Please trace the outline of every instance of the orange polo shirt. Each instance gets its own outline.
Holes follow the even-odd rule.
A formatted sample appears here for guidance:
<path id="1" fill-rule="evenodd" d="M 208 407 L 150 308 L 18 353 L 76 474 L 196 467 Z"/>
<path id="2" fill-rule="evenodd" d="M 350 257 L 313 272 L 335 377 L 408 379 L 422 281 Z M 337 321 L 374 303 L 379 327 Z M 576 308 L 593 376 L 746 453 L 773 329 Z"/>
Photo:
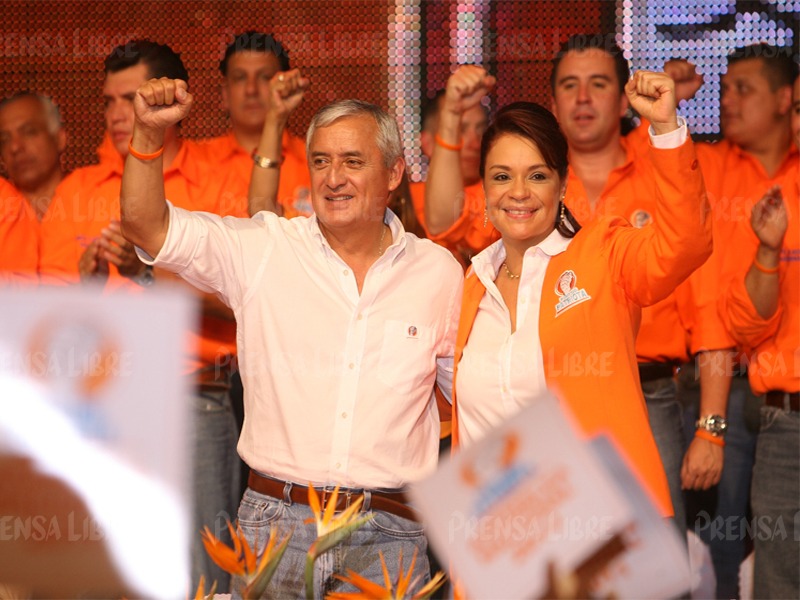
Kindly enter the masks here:
<path id="1" fill-rule="evenodd" d="M 34 285 L 38 282 L 37 271 L 37 262 L 39 242 L 39 226 L 35 215 L 24 196 L 9 182 L 0 177 L 0 285 L 13 287 Z"/>
<path id="2" fill-rule="evenodd" d="M 221 199 L 221 209 L 226 214 L 241 217 L 248 217 L 248 200 L 249 186 L 253 167 L 252 150 L 245 150 L 236 140 L 233 132 L 216 138 L 194 142 L 198 155 L 220 173 L 229 175 L 228 186 Z M 304 142 L 285 130 L 282 139 L 282 162 L 280 170 L 280 178 L 277 201 L 283 207 L 283 216 L 290 218 L 297 216 L 310 216 L 313 212 L 310 194 L 310 180 Z"/>
<path id="3" fill-rule="evenodd" d="M 722 141 L 714 144 L 698 144 L 698 153 L 707 187 L 709 200 L 712 212 L 715 249 L 710 260 L 690 278 L 696 305 L 695 324 L 692 335 L 692 351 L 721 349 L 735 347 L 736 343 L 724 323 L 718 310 L 719 293 L 730 283 L 725 278 L 730 275 L 725 266 L 726 256 L 743 237 L 735 235 L 740 223 L 749 223 L 751 208 L 772 185 L 783 182 L 792 177 L 800 170 L 800 161 L 797 148 L 793 146 L 787 154 L 774 176 L 769 176 L 756 158 L 728 141 Z"/>
<path id="4" fill-rule="evenodd" d="M 653 170 L 660 192 L 653 226 L 635 230 L 621 218 L 605 219 L 580 231 L 565 251 L 549 259 L 543 284 L 539 323 L 541 347 L 546 356 L 544 367 L 547 384 L 569 408 L 586 435 L 608 433 L 617 443 L 664 514 L 671 514 L 671 501 L 664 471 L 649 425 L 638 373 L 634 343 L 639 308 L 663 299 L 710 255 L 712 243 L 710 219 L 698 218 L 706 204 L 706 197 L 692 142 L 672 150 L 659 150 Z M 456 372 L 485 288 L 473 273 L 465 279 L 464 297 L 455 354 Z M 569 271 L 589 297 L 558 314 L 555 309 L 560 299 L 556 283 Z M 458 442 L 458 403 L 453 395 L 453 440 Z M 579 369 L 574 366 L 575 358 L 582 362 Z"/>
<path id="5" fill-rule="evenodd" d="M 80 257 L 90 242 L 98 237 L 111 220 L 120 218 L 119 199 L 124 162 L 116 151 L 110 152 L 108 143 L 105 139 L 98 152 L 100 164 L 78 169 L 61 182 L 41 223 L 42 239 L 39 266 L 42 282 L 57 285 L 79 283 L 78 265 Z M 164 173 L 166 198 L 177 206 L 190 210 L 217 212 L 223 192 L 227 187 L 227 178 L 215 176 L 210 167 L 194 154 L 192 145 L 182 143 L 179 152 Z M 235 323 L 203 315 L 200 335 L 191 333 L 185 372 L 190 373 L 215 364 L 235 352 Z M 109 265 L 109 278 L 105 291 L 139 292 L 141 288 L 127 278 L 121 276 L 114 265 Z"/>
<path id="6" fill-rule="evenodd" d="M 780 295 L 778 310 L 770 319 L 763 319 L 754 308 L 745 288 L 745 277 L 753 262 L 759 242 L 748 222 L 739 221 L 732 233 L 731 242 L 725 254 L 723 278 L 727 281 L 720 296 L 719 309 L 720 316 L 735 340 L 748 356 L 748 375 L 752 389 L 758 395 L 771 390 L 800 391 L 800 299 L 800 175 L 795 171 L 786 175 L 780 182 L 789 218 L 789 224 L 784 240 L 779 263 Z"/>
<path id="7" fill-rule="evenodd" d="M 655 177 L 647 153 L 650 142 L 648 136 L 643 144 L 633 146 L 627 138 L 620 140 L 626 155 L 624 164 L 612 170 L 595 205 L 591 206 L 583 184 L 570 168 L 568 173 L 565 203 L 582 226 L 588 226 L 605 217 L 619 216 L 625 218 L 635 227 L 644 227 L 652 223 L 657 212 L 656 202 Z M 689 339 L 692 322 L 692 297 L 690 283 L 684 282 L 665 299 L 642 310 L 641 322 L 636 341 L 636 352 L 639 362 L 686 362 L 689 358 Z"/>

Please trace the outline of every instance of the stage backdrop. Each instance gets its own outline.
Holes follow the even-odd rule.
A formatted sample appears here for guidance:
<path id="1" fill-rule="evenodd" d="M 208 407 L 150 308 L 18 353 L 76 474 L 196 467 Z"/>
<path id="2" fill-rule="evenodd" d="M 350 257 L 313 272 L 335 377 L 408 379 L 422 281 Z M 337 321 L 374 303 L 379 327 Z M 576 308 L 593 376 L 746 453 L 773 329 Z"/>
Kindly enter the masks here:
<path id="1" fill-rule="evenodd" d="M 291 62 L 312 79 L 312 86 L 289 126 L 301 135 L 312 113 L 322 105 L 334 99 L 357 97 L 383 105 L 395 114 L 402 128 L 412 180 L 424 176 L 425 164 L 418 151 L 419 113 L 422 101 L 443 87 L 449 73 L 460 63 L 482 64 L 497 75 L 500 85 L 486 103 L 490 110 L 509 101 L 528 99 L 549 105 L 549 61 L 561 42 L 574 33 L 600 34 L 620 42 L 635 67 L 656 68 L 671 56 L 697 58 L 709 81 L 699 100 L 688 108 L 694 131 L 708 133 L 718 132 L 718 83 L 726 52 L 735 44 L 762 41 L 796 46 L 800 0 L 577 0 L 404 0 L 114 1 L 4 1 L 0 30 L 0 72 L 3 97 L 25 88 L 51 95 L 61 108 L 70 139 L 65 159 L 68 169 L 91 163 L 103 133 L 102 61 L 112 48 L 134 38 L 146 38 L 169 44 L 182 55 L 190 74 L 190 85 L 198 101 L 183 130 L 187 137 L 207 137 L 222 134 L 228 123 L 220 101 L 218 61 L 235 34 L 252 28 L 274 33 L 290 51 Z"/>

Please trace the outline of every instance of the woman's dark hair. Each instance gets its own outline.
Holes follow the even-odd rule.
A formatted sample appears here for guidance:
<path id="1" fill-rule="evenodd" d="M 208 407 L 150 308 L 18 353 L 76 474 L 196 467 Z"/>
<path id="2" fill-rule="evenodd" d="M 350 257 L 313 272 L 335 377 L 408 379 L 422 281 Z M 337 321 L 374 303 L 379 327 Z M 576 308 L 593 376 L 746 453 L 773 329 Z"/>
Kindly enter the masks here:
<path id="1" fill-rule="evenodd" d="M 479 170 L 481 178 L 485 176 L 486 156 L 498 139 L 504 135 L 516 135 L 534 144 L 544 159 L 547 166 L 557 173 L 561 182 L 566 182 L 568 166 L 568 145 L 556 119 L 550 111 L 537 104 L 529 102 L 515 102 L 500 109 L 483 135 L 481 145 Z M 561 210 L 557 211 L 556 227 L 561 234 L 571 239 L 582 227 L 565 205 L 564 210 L 564 220 L 560 218 Z"/>

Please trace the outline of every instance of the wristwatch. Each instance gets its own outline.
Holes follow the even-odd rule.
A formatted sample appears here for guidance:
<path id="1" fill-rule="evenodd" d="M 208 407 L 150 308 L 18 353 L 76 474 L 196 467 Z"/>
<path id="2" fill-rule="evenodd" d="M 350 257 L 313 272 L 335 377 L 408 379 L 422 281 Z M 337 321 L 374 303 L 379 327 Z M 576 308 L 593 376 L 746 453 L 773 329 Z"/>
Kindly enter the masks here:
<path id="1" fill-rule="evenodd" d="M 697 419 L 695 426 L 697 430 L 702 429 L 709 432 L 711 434 L 716 437 L 723 437 L 727 428 L 727 419 L 719 415 L 712 415 L 714 414 L 701 417 L 698 421 Z"/>
<path id="2" fill-rule="evenodd" d="M 155 282 L 155 277 L 153 271 L 153 267 L 149 265 L 146 265 L 144 270 L 132 279 L 135 282 L 139 285 L 143 287 L 148 287 L 152 286 Z"/>

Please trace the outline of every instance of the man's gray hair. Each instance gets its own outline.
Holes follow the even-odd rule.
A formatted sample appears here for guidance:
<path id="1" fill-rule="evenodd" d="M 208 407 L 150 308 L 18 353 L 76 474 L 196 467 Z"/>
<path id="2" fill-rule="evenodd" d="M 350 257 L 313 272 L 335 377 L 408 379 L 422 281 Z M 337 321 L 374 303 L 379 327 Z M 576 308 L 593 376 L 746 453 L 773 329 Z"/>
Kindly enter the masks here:
<path id="1" fill-rule="evenodd" d="M 48 132 L 52 135 L 56 134 L 62 127 L 62 122 L 60 112 L 57 106 L 49 96 L 29 91 L 22 91 L 0 101 L 0 108 L 1 108 L 23 98 L 35 98 L 40 102 L 46 119 Z"/>
<path id="2" fill-rule="evenodd" d="M 306 139 L 306 147 L 310 148 L 312 138 L 317 128 L 330 126 L 336 121 L 342 118 L 369 115 L 375 120 L 378 130 L 376 141 L 378 147 L 383 157 L 384 165 L 388 168 L 394 165 L 398 158 L 403 158 L 403 149 L 398 126 L 395 119 L 378 106 L 359 100 L 349 99 L 336 102 L 322 107 L 312 118 L 308 128 Z"/>

